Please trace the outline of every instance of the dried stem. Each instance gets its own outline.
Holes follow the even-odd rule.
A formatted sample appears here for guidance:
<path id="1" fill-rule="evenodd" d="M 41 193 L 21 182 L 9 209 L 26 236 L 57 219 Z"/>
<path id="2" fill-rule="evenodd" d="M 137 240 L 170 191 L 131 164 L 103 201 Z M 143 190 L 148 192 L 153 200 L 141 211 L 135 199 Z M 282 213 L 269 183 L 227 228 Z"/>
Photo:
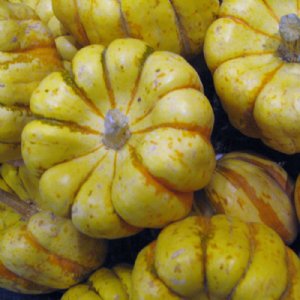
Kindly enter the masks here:
<path id="1" fill-rule="evenodd" d="M 280 21 L 279 28 L 279 32 L 282 40 L 281 44 L 278 49 L 278 53 L 283 60 L 291 63 L 300 62 L 300 21 L 299 17 L 295 14 L 289 14 L 282 17 Z"/>
<path id="2" fill-rule="evenodd" d="M 113 109 L 108 111 L 105 118 L 105 125 L 104 123 L 105 128 L 104 137 L 102 141 L 107 147 L 116 150 L 118 150 L 122 148 L 130 137 L 131 135 L 130 130 L 129 132 L 128 118 L 117 109 Z"/>
<path id="3" fill-rule="evenodd" d="M 31 216 L 35 214 L 39 211 L 35 204 L 34 204 L 30 202 L 25 202 L 21 200 L 15 195 L 7 192 L 3 190 L 0 190 L 0 202 L 8 206 L 18 213 L 26 220 L 28 220 Z"/>

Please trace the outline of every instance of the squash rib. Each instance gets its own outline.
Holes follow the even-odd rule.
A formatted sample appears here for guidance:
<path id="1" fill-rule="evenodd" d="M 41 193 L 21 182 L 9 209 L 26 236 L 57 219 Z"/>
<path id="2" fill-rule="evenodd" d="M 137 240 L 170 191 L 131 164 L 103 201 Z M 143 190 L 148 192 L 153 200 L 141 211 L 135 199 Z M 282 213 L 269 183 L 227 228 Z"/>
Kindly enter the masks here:
<path id="1" fill-rule="evenodd" d="M 101 156 L 98 161 L 95 165 L 87 175 L 78 186 L 78 187 L 75 193 L 74 194 L 73 200 L 71 205 L 69 206 L 71 207 L 76 199 L 82 187 L 88 180 L 92 175 L 96 169 L 100 166 L 103 161 L 104 161 L 108 154 L 108 152 Z M 96 151 L 98 150 L 99 149 L 103 147 L 101 146 L 100 146 Z M 93 151 L 90 153 L 95 152 L 95 151 L 94 151 Z"/>
<path id="2" fill-rule="evenodd" d="M 61 72 L 61 76 L 65 84 L 69 86 L 72 90 L 90 109 L 98 116 L 103 119 L 105 118 L 103 114 L 102 113 L 93 102 L 86 94 L 84 90 L 78 86 L 75 80 L 65 71 L 66 72 Z"/>
<path id="3" fill-rule="evenodd" d="M 103 76 L 105 83 L 106 88 L 109 96 L 109 100 L 111 105 L 111 107 L 113 110 L 116 106 L 115 96 L 113 91 L 109 76 L 109 72 L 106 59 L 107 47 L 102 53 L 101 58 L 103 69 Z"/>
<path id="4" fill-rule="evenodd" d="M 80 33 L 80 34 L 84 40 L 84 44 L 87 45 L 90 43 L 88 36 L 83 25 L 82 24 L 80 17 L 78 5 L 77 0 L 73 0 L 74 5 L 75 9 L 75 18 L 77 22 L 78 29 Z"/>
<path id="5" fill-rule="evenodd" d="M 119 3 L 119 8 L 121 24 L 123 31 L 126 37 L 130 37 L 131 36 L 130 31 L 130 27 L 129 29 L 128 23 L 122 8 L 122 2 L 121 0 L 117 0 L 118 5 Z"/>
<path id="6" fill-rule="evenodd" d="M 248 237 L 250 244 L 250 253 L 248 263 L 242 275 L 231 292 L 226 299 L 226 300 L 230 300 L 233 299 L 234 295 L 235 292 L 240 283 L 241 283 L 246 276 L 249 269 L 252 263 L 254 254 L 255 252 L 255 240 L 253 236 L 254 234 L 254 229 L 251 223 L 250 222 L 248 226 L 249 230 L 249 234 Z"/>
<path id="7" fill-rule="evenodd" d="M 180 41 L 180 43 L 182 47 L 182 53 L 180 53 L 184 56 L 189 55 L 187 54 L 192 53 L 191 47 L 186 31 L 182 23 L 180 16 L 180 14 L 178 13 L 173 0 L 168 0 L 173 10 L 175 17 L 175 21 L 178 29 L 177 29 Z"/>
<path id="8" fill-rule="evenodd" d="M 155 102 L 152 107 L 151 107 L 141 116 L 132 121 L 130 125 L 133 126 L 137 124 L 143 120 L 149 115 L 151 114 L 155 107 L 158 102 L 163 99 L 166 95 L 175 91 L 181 90 L 184 89 L 194 89 L 198 91 L 202 91 L 196 86 L 191 85 L 189 86 L 185 86 L 177 87 L 159 96 L 159 97 Z"/>
<path id="9" fill-rule="evenodd" d="M 271 16 L 278 22 L 279 22 L 279 17 L 276 15 L 274 11 L 271 7 L 267 2 L 266 0 L 262 0 L 263 3 L 270 13 Z"/>
<path id="10" fill-rule="evenodd" d="M 153 49 L 149 46 L 146 46 L 146 48 L 143 56 L 140 63 L 140 71 L 136 79 L 135 85 L 133 91 L 132 90 L 132 95 L 127 107 L 125 115 L 127 116 L 129 114 L 130 110 L 135 98 L 140 82 L 141 77 L 144 69 L 144 66 L 148 58 L 153 53 Z"/>
<path id="11" fill-rule="evenodd" d="M 247 27 L 258 34 L 259 34 L 267 36 L 272 39 L 280 41 L 281 39 L 282 38 L 272 35 L 271 35 L 263 31 L 257 29 L 251 26 L 252 25 L 248 23 L 244 20 L 238 17 L 230 15 L 225 15 L 221 17 L 223 18 L 227 18 L 233 20 L 235 22 L 245 26 L 246 27 Z"/>
<path id="12" fill-rule="evenodd" d="M 223 166 L 218 166 L 217 169 L 233 186 L 237 186 L 242 188 L 251 200 L 252 204 L 256 207 L 258 214 L 263 221 L 264 219 L 266 224 L 272 228 L 276 228 L 276 230 L 280 235 L 282 237 L 289 236 L 289 232 L 285 227 L 283 222 L 278 218 L 278 216 L 271 205 L 262 201 L 257 197 L 255 189 L 250 185 L 244 177 L 227 168 Z"/>

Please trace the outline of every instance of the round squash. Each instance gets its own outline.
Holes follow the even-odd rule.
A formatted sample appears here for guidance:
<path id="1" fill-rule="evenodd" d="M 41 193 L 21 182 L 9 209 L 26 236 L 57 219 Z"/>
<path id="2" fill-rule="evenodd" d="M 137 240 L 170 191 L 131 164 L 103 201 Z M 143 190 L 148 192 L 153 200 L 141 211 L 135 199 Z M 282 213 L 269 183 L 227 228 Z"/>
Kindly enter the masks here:
<path id="1" fill-rule="evenodd" d="M 92 239 L 80 233 L 74 226 L 70 220 L 56 216 L 52 213 L 37 209 L 35 205 L 22 200 L 14 193 L 14 189 L 28 199 L 30 198 L 29 194 L 26 195 L 26 178 L 25 174 L 29 174 L 23 166 L 19 167 L 5 164 L 0 167 L 1 174 L 0 179 L 0 213 L 1 217 L 0 228 L 0 287 L 19 293 L 33 294 L 46 293 L 58 289 L 65 289 L 85 279 L 90 273 L 101 265 L 105 259 L 107 246 L 105 241 Z"/>
<path id="2" fill-rule="evenodd" d="M 293 201 L 293 184 L 286 171 L 276 163 L 270 160 L 257 155 L 240 152 L 232 152 L 225 155 L 217 161 L 217 165 L 210 182 L 205 188 L 205 192 L 209 202 L 217 213 L 223 213 L 230 216 L 237 217 L 244 221 L 251 222 L 262 222 L 274 229 L 282 238 L 286 243 L 290 244 L 295 240 L 298 230 L 298 223 L 295 209 Z"/>
<path id="3" fill-rule="evenodd" d="M 0 162 L 16 159 L 21 157 L 20 146 L 21 132 L 25 124 L 34 118 L 29 110 L 29 100 L 33 90 L 44 77 L 53 71 L 61 69 L 61 62 L 58 54 L 56 50 L 54 41 L 50 33 L 46 27 L 39 19 L 32 9 L 25 5 L 21 4 L 13 4 L 6 1 L 1 1 L 0 4 L 0 106 Z"/>
<path id="4" fill-rule="evenodd" d="M 36 13 L 39 17 L 50 30 L 55 40 L 56 47 L 60 55 L 64 61 L 65 67 L 69 67 L 69 62 L 74 56 L 78 49 L 79 45 L 77 45 L 75 39 L 70 35 L 69 35 L 67 31 L 62 24 L 56 17 L 53 12 L 52 5 L 52 0 L 9 0 L 9 2 L 14 3 L 22 3 L 32 8 Z"/>
<path id="5" fill-rule="evenodd" d="M 119 1 L 115 0 L 80 0 L 76 1 L 70 0 L 53 0 L 53 9 L 56 16 L 81 45 L 85 46 L 89 44 L 102 44 L 106 46 L 115 39 L 120 38 L 130 37 L 144 40 L 155 49 L 160 50 L 166 50 L 181 54 L 185 56 L 196 54 L 202 50 L 204 37 L 207 29 L 211 22 L 215 19 L 219 6 L 219 0 L 188 0 L 184 1 L 178 0 L 123 0 Z"/>
<path id="6" fill-rule="evenodd" d="M 300 153 L 300 92 L 299 87 L 300 65 L 300 20 L 298 16 L 299 12 L 299 0 L 288 0 L 284 1 L 274 0 L 263 1 L 259 0 L 224 0 L 220 8 L 219 17 L 210 27 L 206 36 L 204 50 L 206 61 L 213 74 L 216 91 L 232 125 L 248 136 L 261 139 L 268 146 L 278 151 L 288 154 Z"/>
<path id="7" fill-rule="evenodd" d="M 187 218 L 169 225 L 161 231 L 157 240 L 147 246 L 139 253 L 134 265 L 132 276 L 132 300 L 144 299 L 149 300 L 159 299 L 172 300 L 184 299 L 189 300 L 228 299 L 242 300 L 264 299 L 285 300 L 296 300 L 300 298 L 300 262 L 298 257 L 290 248 L 286 247 L 279 236 L 270 228 L 260 223 L 247 223 L 222 215 L 212 216 L 212 219 L 196 216 Z"/>
<path id="8" fill-rule="evenodd" d="M 155 51 L 142 41 L 133 39 L 121 39 L 113 41 L 107 48 L 100 45 L 91 45 L 79 50 L 72 61 L 73 78 L 63 72 L 54 72 L 42 81 L 31 97 L 30 106 L 32 112 L 40 116 L 40 120 L 35 120 L 26 125 L 22 134 L 22 154 L 26 165 L 32 172 L 41 176 L 39 188 L 42 196 L 41 207 L 48 209 L 61 216 L 71 216 L 73 222 L 78 229 L 91 236 L 113 238 L 131 235 L 145 227 L 161 227 L 188 214 L 191 208 L 193 197 L 192 192 L 207 185 L 215 166 L 215 155 L 210 139 L 214 118 L 212 109 L 208 99 L 204 96 L 201 81 L 196 71 L 180 56 L 169 52 Z"/>
<path id="9" fill-rule="evenodd" d="M 14 3 L 21 3 L 26 5 L 32 8 L 43 22 L 46 24 L 51 31 L 52 35 L 55 37 L 66 34 L 66 30 L 63 26 L 55 16 L 53 12 L 52 5 L 52 0 L 8 0 L 9 2 Z"/>
<path id="10" fill-rule="evenodd" d="M 109 300 L 115 299 L 120 300 L 127 300 L 131 299 L 131 295 L 132 283 L 131 281 L 132 267 L 128 265 L 123 264 L 119 264 L 110 269 L 106 268 L 102 268 L 98 270 L 91 275 L 86 283 L 83 283 L 70 288 L 67 292 L 65 292 L 61 300 Z"/>

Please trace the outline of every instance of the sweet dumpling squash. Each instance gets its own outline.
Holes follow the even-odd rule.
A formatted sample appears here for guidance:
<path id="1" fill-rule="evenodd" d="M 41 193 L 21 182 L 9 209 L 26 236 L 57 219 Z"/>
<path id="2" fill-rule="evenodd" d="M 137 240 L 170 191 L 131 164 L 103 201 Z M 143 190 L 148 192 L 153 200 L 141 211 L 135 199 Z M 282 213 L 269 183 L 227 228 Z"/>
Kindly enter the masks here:
<path id="1" fill-rule="evenodd" d="M 145 41 L 154 48 L 160 50 L 167 50 L 184 55 L 190 55 L 198 53 L 202 50 L 203 42 L 206 31 L 210 23 L 215 19 L 219 6 L 219 0 L 187 0 L 183 1 L 179 0 L 123 0 L 119 1 L 113 0 L 80 0 L 76 1 L 70 0 L 52 0 L 54 14 L 82 46 L 94 43 L 107 45 L 115 39 L 129 37 L 141 39 Z"/>
<path id="2" fill-rule="evenodd" d="M 50 212 L 40 210 L 32 198 L 35 179 L 24 166 L 17 167 L 9 164 L 2 164 L 0 170 L 0 287 L 19 293 L 34 294 L 47 293 L 54 290 L 67 288 L 85 279 L 91 272 L 100 267 L 106 257 L 107 247 L 106 241 L 99 239 L 93 239 L 82 234 L 77 230 L 69 219 L 56 216 Z M 31 199 L 30 204 L 27 199 Z"/>
<path id="3" fill-rule="evenodd" d="M 16 159 L 21 157 L 20 148 L 20 140 L 21 132 L 25 124 L 30 121 L 33 117 L 29 110 L 29 100 L 32 92 L 43 78 L 53 71 L 61 69 L 62 65 L 58 54 L 55 48 L 54 40 L 50 32 L 34 12 L 34 11 L 24 4 L 15 4 L 4 1 L 0 1 L 0 162 Z"/>
<path id="4" fill-rule="evenodd" d="M 78 51 L 72 62 L 73 77 L 64 72 L 54 72 L 42 81 L 31 97 L 30 107 L 33 113 L 40 116 L 39 120 L 32 121 L 24 129 L 22 136 L 22 152 L 26 166 L 36 174 L 41 175 L 40 190 L 42 198 L 40 205 L 59 215 L 64 216 L 70 215 L 76 227 L 86 234 L 96 237 L 118 237 L 132 234 L 144 227 L 161 227 L 188 214 L 192 204 L 192 192 L 207 184 L 215 166 L 215 158 L 210 139 L 214 118 L 212 109 L 208 99 L 204 96 L 201 81 L 196 71 L 180 56 L 169 52 L 155 51 L 142 41 L 134 39 L 120 39 L 114 41 L 106 48 L 100 45 L 90 45 Z"/>
<path id="5" fill-rule="evenodd" d="M 219 17 L 210 27 L 205 38 L 204 52 L 207 63 L 213 74 L 216 91 L 225 110 L 228 114 L 231 123 L 244 134 L 255 138 L 259 138 L 268 146 L 283 153 L 292 154 L 300 152 L 300 91 L 299 87 L 300 69 L 300 37 L 299 0 L 270 0 L 266 1 L 256 0 L 224 0 L 220 8 Z"/>
<path id="6" fill-rule="evenodd" d="M 280 237 L 271 229 L 263 224 L 255 223 L 247 223 L 222 215 L 215 215 L 211 219 L 198 216 L 190 217 L 167 226 L 160 233 L 156 241 L 147 246 L 139 253 L 134 265 L 132 276 L 132 300 L 146 299 L 157 300 L 163 299 L 168 300 L 178 300 L 182 299 L 191 300 L 225 299 L 246 300 L 263 299 L 286 300 L 296 300 L 300 298 L 300 262 L 298 257 L 290 248 L 286 247 Z"/>

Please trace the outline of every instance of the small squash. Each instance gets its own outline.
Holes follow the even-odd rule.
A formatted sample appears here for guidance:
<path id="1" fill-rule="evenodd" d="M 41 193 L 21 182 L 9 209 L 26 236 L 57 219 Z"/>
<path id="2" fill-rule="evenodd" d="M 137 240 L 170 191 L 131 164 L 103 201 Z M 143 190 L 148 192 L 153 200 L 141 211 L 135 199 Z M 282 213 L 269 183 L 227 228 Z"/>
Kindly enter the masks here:
<path id="1" fill-rule="evenodd" d="M 33 117 L 29 109 L 29 101 L 31 94 L 34 89 L 44 77 L 53 71 L 61 69 L 62 65 L 58 54 L 55 48 L 54 40 L 46 26 L 42 23 L 32 9 L 23 4 L 13 4 L 2 0 L 0 3 L 0 163 L 10 160 L 20 158 L 20 144 L 21 132 L 23 128 Z"/>
<path id="2" fill-rule="evenodd" d="M 68 66 L 70 61 L 78 50 L 79 45 L 77 45 L 75 40 L 67 31 L 60 21 L 56 17 L 53 12 L 52 5 L 52 0 L 9 0 L 9 2 L 14 3 L 22 3 L 32 8 L 43 22 L 47 26 L 51 32 L 55 40 L 56 47 L 65 64 Z"/>
<path id="3" fill-rule="evenodd" d="M 211 219 L 198 216 L 189 217 L 181 221 L 170 224 L 161 231 L 156 241 L 147 246 L 139 253 L 134 265 L 132 276 L 132 300 L 148 299 L 155 300 L 178 300 L 182 299 L 191 300 L 225 299 L 250 300 L 256 299 L 291 300 L 300 299 L 300 261 L 296 254 L 282 242 L 281 238 L 270 228 L 263 224 L 255 223 L 247 223 L 222 215 L 215 215 Z"/>
<path id="4" fill-rule="evenodd" d="M 71 288 L 66 292 L 64 294 L 61 300 L 110 300 L 114 299 L 121 300 L 127 300 L 131 299 L 132 281 L 131 283 L 132 267 L 124 264 L 119 264 L 110 269 L 106 268 L 102 268 L 94 272 L 89 278 L 86 283 L 82 283 Z"/>
<path id="5" fill-rule="evenodd" d="M 187 0 L 183 1 L 179 0 L 123 0 L 119 1 L 113 0 L 80 0 L 76 1 L 70 0 L 52 0 L 54 14 L 82 46 L 93 44 L 102 44 L 106 46 L 115 39 L 120 38 L 130 37 L 144 40 L 155 49 L 160 50 L 166 50 L 181 54 L 185 56 L 199 53 L 202 49 L 205 34 L 208 27 L 215 18 L 219 7 L 219 0 Z"/>
<path id="6" fill-rule="evenodd" d="M 196 71 L 180 56 L 169 52 L 155 51 L 142 41 L 134 39 L 121 39 L 113 41 L 107 48 L 101 45 L 90 45 L 78 51 L 72 62 L 73 78 L 63 72 L 54 72 L 42 81 L 31 97 L 30 106 L 32 112 L 40 116 L 39 120 L 32 121 L 25 127 L 22 136 L 22 152 L 25 163 L 30 170 L 36 174 L 41 175 L 40 188 L 42 199 L 39 205 L 61 216 L 70 216 L 78 229 L 91 236 L 114 238 L 133 234 L 145 227 L 161 227 L 188 214 L 192 204 L 192 192 L 202 187 L 208 183 L 215 166 L 215 157 L 210 138 L 214 117 L 210 103 L 204 95 L 201 81 Z"/>
<path id="7" fill-rule="evenodd" d="M 295 209 L 293 201 L 293 192 L 294 186 L 286 171 L 276 163 L 266 158 L 263 158 L 257 155 L 240 152 L 232 152 L 225 155 L 217 161 L 217 165 L 210 182 L 204 189 L 208 200 L 214 209 L 216 213 L 223 213 L 230 216 L 237 217 L 244 221 L 250 222 L 262 222 L 274 229 L 282 238 L 286 243 L 290 244 L 295 240 L 298 230 L 298 223 Z"/>
<path id="8" fill-rule="evenodd" d="M 26 195 L 26 179 L 24 166 L 17 167 L 5 164 L 0 167 L 1 174 L 0 179 L 0 268 L 0 287 L 19 293 L 34 294 L 47 293 L 54 290 L 67 288 L 83 280 L 94 270 L 100 267 L 106 257 L 106 241 L 92 239 L 78 232 L 70 220 L 56 216 L 52 213 L 38 209 L 33 202 L 28 204 L 29 194 Z M 14 193 L 14 189 L 26 199 L 22 200 Z"/>
<path id="9" fill-rule="evenodd" d="M 231 124 L 247 136 L 261 139 L 268 146 L 278 151 L 288 154 L 300 153 L 300 91 L 299 87 L 300 67 L 300 34 L 299 1 L 293 0 L 270 0 L 266 1 L 256 0 L 224 0 L 220 8 L 219 17 L 210 27 L 205 38 L 204 52 L 207 64 L 213 73 L 215 88 L 223 107 L 228 114 Z"/>

